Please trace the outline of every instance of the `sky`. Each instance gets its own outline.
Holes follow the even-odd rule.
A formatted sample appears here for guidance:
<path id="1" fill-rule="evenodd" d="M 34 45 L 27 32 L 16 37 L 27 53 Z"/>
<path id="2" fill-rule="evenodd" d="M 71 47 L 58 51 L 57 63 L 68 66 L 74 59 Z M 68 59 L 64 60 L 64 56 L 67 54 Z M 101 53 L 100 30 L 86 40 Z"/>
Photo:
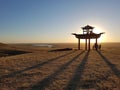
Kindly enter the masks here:
<path id="1" fill-rule="evenodd" d="M 95 27 L 93 31 L 96 32 L 104 32 L 106 33 L 100 37 L 99 42 L 120 42 L 120 0 L 0 0 L 0 42 L 7 43 L 73 43 L 77 42 L 77 39 L 70 33 L 82 33 L 82 31 L 81 27 L 88 25 Z"/>

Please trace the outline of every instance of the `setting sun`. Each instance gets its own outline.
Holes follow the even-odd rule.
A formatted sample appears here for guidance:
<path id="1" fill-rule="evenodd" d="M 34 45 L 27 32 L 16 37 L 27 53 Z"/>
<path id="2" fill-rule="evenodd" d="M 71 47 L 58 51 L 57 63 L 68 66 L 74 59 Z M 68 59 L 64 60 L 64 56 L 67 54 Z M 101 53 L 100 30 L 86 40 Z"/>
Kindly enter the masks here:
<path id="1" fill-rule="evenodd" d="M 101 33 L 105 32 L 104 33 L 106 32 L 102 29 L 98 27 L 95 27 L 93 31 L 93 32 L 97 34 Z M 105 42 L 105 35 L 101 35 L 100 39 L 99 37 L 98 39 L 98 43 Z M 91 42 L 94 43 L 96 41 L 92 39 Z"/>

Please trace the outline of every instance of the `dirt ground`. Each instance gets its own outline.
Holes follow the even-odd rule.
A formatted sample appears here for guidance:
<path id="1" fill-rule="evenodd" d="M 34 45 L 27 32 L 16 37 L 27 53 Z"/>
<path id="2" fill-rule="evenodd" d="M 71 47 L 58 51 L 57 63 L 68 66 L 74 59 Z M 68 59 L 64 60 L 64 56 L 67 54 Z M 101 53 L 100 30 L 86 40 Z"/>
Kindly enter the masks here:
<path id="1" fill-rule="evenodd" d="M 30 48 L 24 47 L 26 46 L 21 47 L 17 46 L 16 49 L 23 50 L 28 53 L 21 53 L 17 55 L 3 56 L 0 57 L 0 90 L 120 90 L 120 44 L 103 44 L 102 49 L 97 51 L 95 50 L 88 51 L 90 52 L 84 50 L 84 48 L 81 50 L 75 50 L 75 49 L 67 51 L 61 51 L 49 52 L 49 49 L 45 49 L 29 47 Z"/>

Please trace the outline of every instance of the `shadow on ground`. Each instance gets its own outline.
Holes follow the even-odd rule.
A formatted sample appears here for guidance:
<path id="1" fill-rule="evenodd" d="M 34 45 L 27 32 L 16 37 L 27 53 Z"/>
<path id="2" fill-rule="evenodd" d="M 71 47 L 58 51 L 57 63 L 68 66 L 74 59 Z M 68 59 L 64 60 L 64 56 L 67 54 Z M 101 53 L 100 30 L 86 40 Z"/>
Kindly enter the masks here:
<path id="1" fill-rule="evenodd" d="M 64 64 L 57 70 L 52 74 L 45 78 L 41 81 L 37 83 L 37 84 L 30 88 L 33 88 L 30 90 L 44 90 L 45 87 L 49 86 L 49 84 L 53 82 L 55 79 L 54 78 L 65 70 L 73 61 L 77 60 L 77 59 L 80 55 L 84 53 L 84 51 L 82 51 L 82 52 L 78 54 L 74 57 L 68 62 Z"/>
<path id="2" fill-rule="evenodd" d="M 16 76 L 17 75 L 21 74 L 26 71 L 27 71 L 38 68 L 42 67 L 42 66 L 51 62 L 56 61 L 56 60 L 66 56 L 75 52 L 77 51 L 71 51 L 73 52 L 69 52 L 63 55 L 61 55 L 57 57 L 50 59 L 46 61 L 42 60 L 45 62 L 40 63 L 30 67 L 25 68 L 25 69 L 13 72 L 7 75 L 4 75 L 0 77 L 0 79 L 2 79 Z"/>
<path id="3" fill-rule="evenodd" d="M 120 77 L 120 70 L 118 70 L 116 66 L 109 61 L 100 51 L 97 51 L 97 52 L 101 57 L 104 61 L 110 68 L 119 79 Z"/>
<path id="4" fill-rule="evenodd" d="M 85 65 L 88 59 L 89 51 L 87 51 L 87 53 L 85 55 L 83 59 L 76 69 L 73 77 L 69 82 L 66 88 L 64 89 L 67 90 L 76 90 L 79 84 L 80 84 L 80 80 L 85 67 Z"/>

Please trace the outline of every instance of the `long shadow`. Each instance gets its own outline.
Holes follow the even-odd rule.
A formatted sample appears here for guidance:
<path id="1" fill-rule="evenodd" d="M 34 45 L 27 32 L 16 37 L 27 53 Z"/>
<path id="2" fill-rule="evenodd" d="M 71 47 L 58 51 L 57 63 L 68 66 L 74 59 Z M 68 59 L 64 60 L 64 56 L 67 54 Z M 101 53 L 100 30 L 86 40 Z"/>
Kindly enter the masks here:
<path id="1" fill-rule="evenodd" d="M 68 62 L 64 64 L 57 70 L 55 72 L 44 79 L 37 84 L 30 88 L 33 88 L 30 90 L 44 90 L 44 88 L 48 86 L 54 79 L 54 78 L 66 69 L 73 61 L 77 60 L 78 57 L 86 51 L 83 51 L 74 57 Z"/>
<path id="2" fill-rule="evenodd" d="M 76 90 L 78 85 L 79 85 L 81 77 L 85 67 L 85 65 L 87 61 L 89 53 L 89 50 L 85 55 L 83 59 L 76 69 L 75 71 L 75 75 L 74 73 L 73 77 L 69 82 L 66 88 L 64 89 L 67 90 Z"/>
<path id="3" fill-rule="evenodd" d="M 59 56 L 48 60 L 38 64 L 24 69 L 22 70 L 17 71 L 10 73 L 11 74 L 1 76 L 0 79 L 11 77 L 13 77 L 26 71 L 32 70 L 32 69 L 36 68 L 40 67 L 39 68 L 46 64 L 47 64 L 61 58 L 66 56 L 72 53 L 76 52 L 77 51 L 73 51 L 68 53 L 67 53 L 63 55 L 61 55 Z"/>
<path id="4" fill-rule="evenodd" d="M 118 70 L 116 66 L 109 61 L 100 51 L 97 51 L 97 52 L 101 57 L 104 61 L 111 69 L 118 78 L 120 78 L 120 70 Z"/>

